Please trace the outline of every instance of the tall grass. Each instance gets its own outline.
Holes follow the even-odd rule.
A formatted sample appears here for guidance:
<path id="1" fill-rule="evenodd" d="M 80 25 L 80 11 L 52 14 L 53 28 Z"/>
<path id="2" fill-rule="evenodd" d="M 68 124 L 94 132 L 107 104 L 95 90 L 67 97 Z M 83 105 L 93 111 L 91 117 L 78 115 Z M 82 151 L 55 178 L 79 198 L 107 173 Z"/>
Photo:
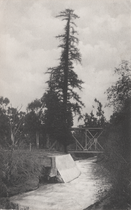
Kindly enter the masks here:
<path id="1" fill-rule="evenodd" d="M 0 153 L 1 155 L 1 173 L 0 175 L 1 185 L 4 186 L 7 191 L 7 194 L 11 195 L 9 194 L 11 193 L 9 189 L 12 187 L 17 188 L 18 186 L 22 186 L 21 190 L 25 184 L 26 191 L 28 190 L 26 185 L 30 182 L 32 185 L 35 184 L 35 186 L 39 184 L 39 178 L 41 175 L 41 171 L 42 167 L 39 161 L 39 160 L 38 156 L 31 152 L 27 150 L 8 150 L 6 151 L 1 149 Z M 3 196 L 5 196 L 4 189 L 3 191 Z M 18 193 L 16 189 L 16 192 L 13 194 Z M 34 184 L 33 182 L 32 180 L 34 180 Z M 19 191 L 20 193 L 20 188 Z"/>
<path id="2" fill-rule="evenodd" d="M 5 180 L 8 185 L 14 185 L 19 183 L 23 183 L 25 181 L 30 178 L 38 177 L 40 174 L 40 168 L 41 170 L 38 160 L 38 158 L 31 153 L 32 152 L 21 150 L 18 150 L 14 151 L 9 151 L 4 155 L 5 161 L 4 159 L 5 165 Z"/>

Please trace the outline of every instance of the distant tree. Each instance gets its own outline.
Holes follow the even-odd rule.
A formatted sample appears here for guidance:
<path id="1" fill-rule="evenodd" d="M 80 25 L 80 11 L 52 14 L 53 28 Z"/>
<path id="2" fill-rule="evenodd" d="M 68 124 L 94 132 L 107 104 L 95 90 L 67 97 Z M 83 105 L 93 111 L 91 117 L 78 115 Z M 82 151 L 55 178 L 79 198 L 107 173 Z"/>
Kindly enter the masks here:
<path id="1" fill-rule="evenodd" d="M 101 127 L 103 127 L 105 125 L 106 119 L 104 115 L 104 112 L 102 108 L 103 108 L 103 106 L 101 102 L 95 98 L 95 100 L 94 100 L 97 104 L 97 109 L 96 113 L 97 119 L 97 125 Z"/>
<path id="2" fill-rule="evenodd" d="M 19 111 L 17 108 L 9 107 L 8 106 L 7 114 L 9 119 L 10 131 L 10 136 L 12 148 L 15 148 L 13 147 L 18 146 L 18 145 L 22 140 L 23 142 L 24 135 L 23 128 L 24 126 L 25 112 L 20 111 L 21 109 L 20 107 Z"/>
<path id="3" fill-rule="evenodd" d="M 12 148 L 18 145 L 19 141 L 21 141 L 23 137 L 23 133 L 24 119 L 25 113 L 17 109 L 10 106 L 10 102 L 8 98 L 6 98 L 0 97 L 0 141 L 2 145 L 7 146 L 12 146 Z"/>
<path id="4" fill-rule="evenodd" d="M 1 95 L 0 100 L 0 109 L 6 110 L 6 108 L 9 104 L 10 102 L 8 98 L 3 98 Z"/>
<path id="5" fill-rule="evenodd" d="M 97 125 L 97 119 L 94 115 L 93 111 L 92 110 L 90 114 L 86 113 L 84 116 L 84 121 L 85 127 L 96 127 Z"/>
<path id="6" fill-rule="evenodd" d="M 10 135 L 10 131 L 9 120 L 7 113 L 8 106 L 9 102 L 10 102 L 8 98 L 6 98 L 0 97 L 0 144 L 2 145 L 6 145 L 8 143 L 8 139 Z"/>
<path id="7" fill-rule="evenodd" d="M 32 141 L 31 141 L 33 144 L 33 139 L 35 139 L 35 140 L 34 144 L 35 143 L 37 147 L 39 147 L 39 143 L 40 133 L 42 129 L 43 123 L 43 105 L 41 101 L 41 99 L 35 99 L 34 101 L 28 104 L 27 109 L 27 113 L 25 117 L 25 133 L 29 135 L 30 137 L 28 138 L 32 138 Z"/>
<path id="8" fill-rule="evenodd" d="M 94 100 L 97 105 L 97 108 L 96 113 L 95 115 L 93 109 L 90 114 L 86 113 L 84 116 L 84 123 L 86 127 L 102 127 L 104 126 L 106 122 L 106 118 L 105 118 L 103 109 L 101 108 L 103 107 L 100 101 L 95 98 Z M 94 106 L 93 107 L 94 109 Z"/>
<path id="9" fill-rule="evenodd" d="M 57 95 L 61 108 L 62 115 L 62 119 L 59 119 L 63 128 L 62 129 L 62 136 L 63 140 L 62 142 L 64 146 L 65 151 L 66 151 L 66 147 L 68 143 L 66 134 L 70 132 L 69 129 L 70 126 L 69 125 L 68 117 L 70 112 L 70 116 L 72 115 L 71 113 L 77 114 L 81 115 L 81 109 L 84 104 L 82 102 L 78 94 L 75 90 L 77 89 L 82 90 L 82 80 L 78 79 L 78 77 L 74 70 L 73 61 L 81 63 L 81 56 L 77 47 L 78 41 L 79 41 L 77 37 L 75 35 L 78 33 L 75 29 L 76 24 L 75 26 L 74 20 L 79 17 L 73 12 L 75 11 L 68 9 L 64 11 L 60 12 L 60 13 L 57 17 L 63 18 L 61 19 L 67 22 L 66 23 L 63 34 L 56 36 L 60 39 L 61 43 L 59 46 L 61 49 L 60 63 L 58 67 L 49 68 L 47 72 L 50 74 L 50 79 L 48 82 L 49 89 L 54 91 Z M 71 117 L 70 120 L 72 121 Z"/>

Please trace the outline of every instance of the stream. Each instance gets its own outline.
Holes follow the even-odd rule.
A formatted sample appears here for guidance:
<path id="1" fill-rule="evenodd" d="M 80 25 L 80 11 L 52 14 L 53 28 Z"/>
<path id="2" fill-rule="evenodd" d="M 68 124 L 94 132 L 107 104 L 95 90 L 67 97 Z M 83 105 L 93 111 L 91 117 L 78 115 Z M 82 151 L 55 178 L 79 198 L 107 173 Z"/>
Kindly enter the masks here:
<path id="1" fill-rule="evenodd" d="M 99 198 L 102 194 L 104 192 L 109 190 L 110 186 L 110 185 L 107 179 L 103 176 L 99 176 L 94 173 L 95 168 L 97 164 L 96 162 L 96 158 L 88 158 L 90 159 L 76 161 L 77 166 L 81 172 L 80 176 L 74 180 L 68 183 L 61 183 L 49 184 L 41 186 L 37 189 L 37 190 L 26 193 L 20 195 L 14 196 L 11 199 L 12 202 L 18 204 L 20 208 L 18 209 L 23 210 L 25 206 L 26 208 L 24 209 L 35 210 L 82 210 L 95 203 Z"/>

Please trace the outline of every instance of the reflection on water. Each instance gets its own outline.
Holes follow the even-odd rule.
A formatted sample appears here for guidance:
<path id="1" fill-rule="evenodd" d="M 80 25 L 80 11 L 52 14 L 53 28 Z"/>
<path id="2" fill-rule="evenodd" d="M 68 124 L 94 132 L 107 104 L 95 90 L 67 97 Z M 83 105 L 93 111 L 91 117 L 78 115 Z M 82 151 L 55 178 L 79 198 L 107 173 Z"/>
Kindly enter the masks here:
<path id="1" fill-rule="evenodd" d="M 81 174 L 78 178 L 74 180 L 69 183 L 61 183 L 44 185 L 42 186 L 38 189 L 34 191 L 17 196 L 12 197 L 12 201 L 18 204 L 23 207 L 27 207 L 28 206 L 30 210 L 68 210 L 73 210 L 73 209 L 77 210 L 82 210 L 87 207 L 96 202 L 98 198 L 98 194 L 102 193 L 104 190 L 108 190 L 110 186 L 104 177 L 99 177 L 93 173 L 93 169 L 96 167 L 95 158 L 91 158 L 84 160 L 76 161 L 77 166 L 81 172 Z"/>

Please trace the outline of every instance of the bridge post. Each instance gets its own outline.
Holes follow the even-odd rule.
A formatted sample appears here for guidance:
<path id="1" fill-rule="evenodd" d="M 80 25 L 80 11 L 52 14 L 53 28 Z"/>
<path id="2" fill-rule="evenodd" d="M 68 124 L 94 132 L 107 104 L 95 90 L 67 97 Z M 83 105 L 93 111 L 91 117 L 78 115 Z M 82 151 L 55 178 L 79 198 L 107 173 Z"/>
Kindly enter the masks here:
<path id="1" fill-rule="evenodd" d="M 85 129 L 85 149 L 87 149 L 87 129 Z"/>
<path id="2" fill-rule="evenodd" d="M 96 151 L 97 149 L 97 138 L 94 138 L 95 148 Z"/>

